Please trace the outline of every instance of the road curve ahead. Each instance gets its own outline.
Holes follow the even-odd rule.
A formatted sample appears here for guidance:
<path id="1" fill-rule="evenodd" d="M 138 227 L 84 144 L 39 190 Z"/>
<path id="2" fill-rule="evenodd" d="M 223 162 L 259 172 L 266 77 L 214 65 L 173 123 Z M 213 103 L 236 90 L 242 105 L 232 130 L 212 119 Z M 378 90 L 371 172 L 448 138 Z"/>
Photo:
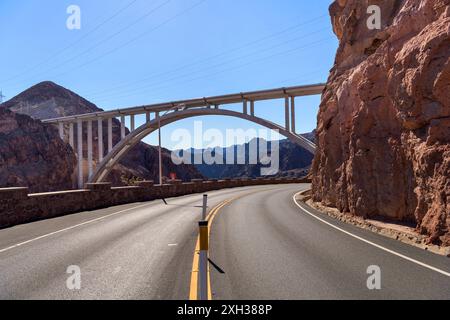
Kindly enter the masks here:
<path id="1" fill-rule="evenodd" d="M 351 226 L 336 222 L 321 215 L 320 220 L 293 203 L 293 195 L 309 185 L 270 185 L 221 190 L 209 193 L 209 209 L 226 202 L 212 222 L 210 258 L 226 273 L 220 273 L 211 265 L 211 282 L 214 299 L 370 299 L 374 298 L 393 299 L 401 298 L 450 299 L 450 277 L 442 273 L 450 272 L 450 260 Z M 0 299 L 188 299 L 191 292 L 191 277 L 201 209 L 202 195 L 197 194 L 168 200 L 168 206 L 159 200 L 143 203 L 138 203 L 71 215 L 0 230 Z M 381 268 L 381 290 L 367 290 L 367 267 L 375 264 Z M 80 267 L 80 290 L 71 290 L 66 284 L 73 274 L 67 272 L 70 266 Z"/>
<path id="2" fill-rule="evenodd" d="M 196 194 L 173 199 L 166 199 L 169 205 L 165 205 L 161 200 L 126 205 L 61 217 L 18 226 L 0 231 L 0 299 L 188 299 L 194 249 L 198 233 L 198 222 L 201 216 L 201 208 L 195 207 L 202 204 L 202 194 Z M 209 203 L 211 207 L 229 198 L 252 191 L 273 189 L 274 185 L 221 190 L 209 193 Z M 78 266 L 81 272 L 81 290 L 70 290 L 67 285 L 67 281 L 74 271 L 68 266 Z M 71 289 L 76 288 L 77 282 L 71 277 Z"/>
<path id="3" fill-rule="evenodd" d="M 294 204 L 293 195 L 309 186 L 287 185 L 274 189 L 260 190 L 234 200 L 219 211 L 212 223 L 210 251 L 211 260 L 226 273 L 221 273 L 211 267 L 211 283 L 213 299 L 394 299 L 450 299 L 450 259 L 436 255 L 365 230 L 329 218 L 306 206 Z M 381 273 L 381 290 L 368 290 L 367 281 L 372 274 L 367 274 L 369 266 L 378 266 Z"/>

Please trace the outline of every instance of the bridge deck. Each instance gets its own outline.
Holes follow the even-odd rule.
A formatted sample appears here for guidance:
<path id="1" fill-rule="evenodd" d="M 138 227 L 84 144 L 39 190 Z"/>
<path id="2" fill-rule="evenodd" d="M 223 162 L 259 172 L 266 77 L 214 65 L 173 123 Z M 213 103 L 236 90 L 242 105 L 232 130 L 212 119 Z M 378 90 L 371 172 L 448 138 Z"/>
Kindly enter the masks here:
<path id="1" fill-rule="evenodd" d="M 217 96 L 208 97 L 177 101 L 147 105 L 93 113 L 43 120 L 43 122 L 48 123 L 75 122 L 78 120 L 94 120 L 100 118 L 106 118 L 144 114 L 148 112 L 152 113 L 166 111 L 177 107 L 182 108 L 191 108 L 213 106 L 217 106 L 238 103 L 246 101 L 259 101 L 277 99 L 281 99 L 287 97 L 296 97 L 321 94 L 326 84 L 314 84 L 316 85 L 298 86 L 274 89 L 248 92 L 239 93 Z"/>

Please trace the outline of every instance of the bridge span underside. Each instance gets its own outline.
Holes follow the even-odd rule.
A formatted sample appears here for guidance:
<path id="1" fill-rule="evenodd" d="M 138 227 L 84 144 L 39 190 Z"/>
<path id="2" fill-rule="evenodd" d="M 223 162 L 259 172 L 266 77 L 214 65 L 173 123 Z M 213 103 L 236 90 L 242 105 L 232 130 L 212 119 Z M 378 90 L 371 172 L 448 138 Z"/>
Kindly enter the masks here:
<path id="1" fill-rule="evenodd" d="M 109 111 L 46 120 L 42 122 L 58 126 L 61 139 L 67 141 L 76 152 L 78 160 L 78 185 L 80 189 L 84 187 L 85 176 L 83 162 L 83 124 L 87 124 L 87 173 L 86 178 L 88 182 L 103 182 L 116 164 L 141 140 L 159 128 L 177 121 L 193 117 L 210 115 L 234 117 L 246 120 L 276 131 L 314 154 L 316 148 L 315 144 L 296 133 L 295 98 L 302 96 L 317 95 L 322 94 L 325 84 L 312 85 L 250 92 L 173 102 Z M 257 101 L 271 100 L 284 99 L 284 106 L 285 122 L 284 126 L 279 125 L 255 115 L 255 105 Z M 92 125 L 94 121 L 98 121 L 98 164 L 94 169 L 93 148 L 93 134 Z M 114 147 L 112 136 L 112 122 L 113 118 L 120 118 L 121 139 Z M 242 102 L 242 112 L 227 110 L 223 106 Z M 104 153 L 103 136 L 103 121 L 107 121 L 107 151 Z M 142 126 L 135 128 L 135 116 L 146 115 L 146 121 Z M 130 132 L 127 136 L 125 122 L 127 116 L 130 120 Z M 74 126 L 77 126 L 77 137 L 74 137 Z"/>

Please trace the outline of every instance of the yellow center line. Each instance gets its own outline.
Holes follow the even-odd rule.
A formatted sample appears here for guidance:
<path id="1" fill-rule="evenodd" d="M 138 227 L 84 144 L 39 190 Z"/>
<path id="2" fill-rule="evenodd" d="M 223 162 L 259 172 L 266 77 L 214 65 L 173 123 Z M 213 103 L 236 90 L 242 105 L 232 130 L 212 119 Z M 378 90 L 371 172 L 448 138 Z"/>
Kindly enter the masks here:
<path id="1" fill-rule="evenodd" d="M 194 254 L 192 268 L 190 284 L 190 289 L 189 300 L 198 300 L 198 279 L 199 263 L 200 243 L 200 239 L 198 235 Z M 210 237 L 211 231 L 211 226 L 214 219 L 217 215 L 221 209 L 230 203 L 240 198 L 262 191 L 263 190 L 257 190 L 252 192 L 251 192 L 232 198 L 223 201 L 213 208 L 209 214 L 206 219 L 208 222 L 208 237 Z M 208 263 L 207 275 L 208 287 L 208 300 L 212 300 L 212 292 L 211 283 L 210 268 Z"/>
<path id="2" fill-rule="evenodd" d="M 199 261 L 200 243 L 200 239 L 198 235 L 194 255 L 192 268 L 190 286 L 190 291 L 189 300 L 198 300 L 198 281 Z M 232 200 L 226 200 L 218 204 L 215 208 L 213 208 L 206 219 L 210 223 L 208 224 L 209 230 L 208 237 L 211 231 L 210 227 L 213 219 L 219 210 Z M 208 299 L 211 300 L 212 298 L 210 279 L 209 265 L 208 267 Z"/>
<path id="3" fill-rule="evenodd" d="M 199 239 L 197 239 L 194 255 L 192 268 L 190 286 L 190 291 L 189 300 L 197 300 L 198 277 L 198 273 L 199 257 L 198 253 L 199 251 Z"/>

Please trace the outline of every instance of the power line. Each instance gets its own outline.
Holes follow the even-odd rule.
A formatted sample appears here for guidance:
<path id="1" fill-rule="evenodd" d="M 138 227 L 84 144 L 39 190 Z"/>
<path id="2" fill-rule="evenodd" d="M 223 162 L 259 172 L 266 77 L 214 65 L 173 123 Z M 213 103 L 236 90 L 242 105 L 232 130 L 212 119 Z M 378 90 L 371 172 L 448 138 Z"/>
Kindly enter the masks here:
<path id="1" fill-rule="evenodd" d="M 223 61 L 219 63 L 196 71 L 196 73 L 206 71 L 229 64 L 229 63 L 251 57 L 253 57 L 257 54 L 263 53 L 282 46 L 286 44 L 306 38 L 314 35 L 324 30 L 325 29 L 321 29 L 316 31 L 308 33 L 307 35 L 303 35 L 275 45 L 269 47 L 263 50 L 258 50 L 254 52 L 235 58 L 229 59 L 223 63 Z M 166 83 L 191 76 L 192 76 L 193 72 L 189 72 L 182 75 L 178 75 L 164 80 L 158 79 L 148 84 L 142 86 L 136 87 L 130 91 L 126 92 L 134 92 L 145 88 L 149 88 L 153 86 L 153 84 L 157 84 Z M 102 95 L 93 96 L 98 98 L 102 98 L 105 94 L 100 94 Z"/>
<path id="2" fill-rule="evenodd" d="M 197 61 L 192 63 L 187 64 L 171 70 L 154 74 L 150 76 L 134 81 L 126 83 L 104 90 L 95 92 L 96 94 L 100 94 L 112 92 L 115 92 L 119 89 L 133 86 L 135 84 L 162 76 L 166 76 L 174 73 L 215 59 L 220 57 L 243 49 L 265 41 L 271 38 L 279 36 L 304 26 L 320 20 L 328 15 L 322 15 L 302 23 L 294 25 L 284 29 L 271 34 L 249 42 L 241 46 L 235 47 L 229 50 L 208 57 Z"/>
<path id="3" fill-rule="evenodd" d="M 172 17 L 166 20 L 153 28 L 142 33 L 136 37 L 119 46 L 118 46 L 95 58 L 73 68 L 65 72 L 59 74 L 55 76 L 57 78 L 72 72 L 72 71 L 80 69 L 97 61 L 125 47 L 146 35 L 150 34 L 150 33 L 159 29 L 165 25 L 173 21 L 179 17 L 185 14 L 207 1 L 208 0 L 202 0 L 191 6 Z"/>
<path id="4" fill-rule="evenodd" d="M 48 58 L 44 60 L 30 68 L 26 69 L 25 71 L 15 75 L 1 82 L 5 83 L 9 82 L 26 74 L 36 69 L 50 61 L 52 61 L 62 53 L 75 46 L 85 39 L 87 38 L 107 23 L 112 20 L 137 2 L 139 0 L 133 0 L 126 5 L 127 6 L 122 7 L 111 16 L 106 19 L 89 31 L 84 35 L 72 43 L 66 46 Z"/>
<path id="5" fill-rule="evenodd" d="M 157 88 L 159 89 L 171 86 L 175 84 L 180 84 L 191 83 L 194 81 L 211 78 L 215 76 L 226 72 L 238 70 L 246 67 L 250 65 L 256 64 L 268 60 L 277 56 L 291 54 L 302 49 L 309 48 L 333 39 L 334 38 L 325 38 L 320 40 L 288 50 L 276 53 L 269 56 L 258 59 L 241 65 L 226 69 L 210 74 L 208 74 L 194 78 L 188 79 L 182 82 L 173 83 L 161 87 L 155 86 L 147 88 L 147 90 L 150 88 Z M 137 93 L 132 94 L 120 95 L 113 98 L 124 98 L 136 95 Z M 143 89 L 145 88 L 140 88 Z"/>
<path id="6" fill-rule="evenodd" d="M 167 0 L 159 5 L 153 8 L 142 16 L 118 31 L 104 39 L 98 42 L 94 45 L 88 48 L 82 52 L 62 62 L 57 65 L 50 68 L 43 72 L 38 74 L 37 76 L 44 75 L 65 65 L 90 52 L 94 49 L 98 47 L 112 39 L 127 30 L 134 26 L 146 18 L 152 15 L 173 0 Z"/>

